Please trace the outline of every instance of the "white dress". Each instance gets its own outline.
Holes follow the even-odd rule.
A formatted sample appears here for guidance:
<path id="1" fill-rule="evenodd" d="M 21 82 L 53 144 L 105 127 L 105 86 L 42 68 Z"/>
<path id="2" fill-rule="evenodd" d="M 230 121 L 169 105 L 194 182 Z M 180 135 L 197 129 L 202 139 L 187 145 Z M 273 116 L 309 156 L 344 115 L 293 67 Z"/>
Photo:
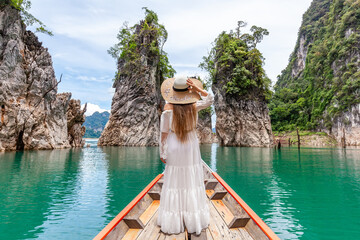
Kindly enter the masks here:
<path id="1" fill-rule="evenodd" d="M 188 233 L 193 233 L 200 234 L 201 230 L 208 227 L 210 220 L 209 208 L 207 204 L 207 198 L 205 190 L 203 170 L 198 138 L 195 130 L 189 133 L 189 140 L 185 143 L 181 143 L 171 129 L 172 115 L 172 110 L 166 110 L 161 114 L 160 130 L 161 134 L 159 143 L 160 147 L 160 157 L 166 159 L 166 163 L 164 173 L 164 180 L 160 198 L 160 205 L 158 211 L 157 225 L 161 227 L 162 232 L 170 234 L 176 234 L 184 232 L 186 226 Z M 206 97 L 202 97 L 196 104 L 197 111 L 204 109 L 210 106 L 214 100 L 213 95 L 209 93 Z"/>

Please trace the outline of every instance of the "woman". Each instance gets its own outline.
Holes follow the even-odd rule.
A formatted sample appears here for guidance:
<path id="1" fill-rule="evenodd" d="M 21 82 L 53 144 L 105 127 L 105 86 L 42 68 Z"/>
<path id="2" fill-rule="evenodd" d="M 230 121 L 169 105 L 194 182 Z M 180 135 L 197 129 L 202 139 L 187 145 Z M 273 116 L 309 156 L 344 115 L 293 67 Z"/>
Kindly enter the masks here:
<path id="1" fill-rule="evenodd" d="M 210 219 L 210 215 L 205 191 L 203 170 L 198 138 L 196 132 L 196 125 L 198 116 L 197 112 L 210 106 L 213 102 L 213 95 L 203 90 L 203 85 L 198 79 L 188 79 L 184 77 L 166 79 L 161 86 L 161 93 L 167 103 L 161 116 L 160 129 L 160 159 L 166 164 L 164 172 L 164 181 L 161 193 L 159 211 L 157 223 L 161 228 L 162 233 L 177 234 L 183 232 L 186 228 L 189 233 L 193 233 L 200 234 L 202 229 L 208 227 Z M 201 95 L 203 99 L 199 101 Z"/>

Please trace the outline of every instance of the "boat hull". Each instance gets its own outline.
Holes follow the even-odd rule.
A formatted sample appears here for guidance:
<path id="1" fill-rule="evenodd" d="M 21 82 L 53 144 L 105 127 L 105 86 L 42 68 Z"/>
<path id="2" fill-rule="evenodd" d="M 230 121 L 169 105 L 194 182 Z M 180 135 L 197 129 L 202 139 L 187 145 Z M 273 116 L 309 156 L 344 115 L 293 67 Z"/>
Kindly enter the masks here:
<path id="1" fill-rule="evenodd" d="M 274 240 L 279 238 L 262 220 L 219 175 L 211 170 L 207 164 L 203 161 L 204 177 L 204 186 L 206 190 L 210 212 L 210 222 L 209 227 L 203 230 L 200 235 L 190 234 L 186 231 L 181 234 L 171 235 L 161 232 L 160 228 L 156 223 L 158 209 L 160 202 L 160 198 L 163 174 L 159 174 L 93 239 L 100 240 L 104 239 L 108 240 L 119 239 L 156 240 L 165 239 L 207 239 L 211 240 L 220 239 L 239 239 Z"/>

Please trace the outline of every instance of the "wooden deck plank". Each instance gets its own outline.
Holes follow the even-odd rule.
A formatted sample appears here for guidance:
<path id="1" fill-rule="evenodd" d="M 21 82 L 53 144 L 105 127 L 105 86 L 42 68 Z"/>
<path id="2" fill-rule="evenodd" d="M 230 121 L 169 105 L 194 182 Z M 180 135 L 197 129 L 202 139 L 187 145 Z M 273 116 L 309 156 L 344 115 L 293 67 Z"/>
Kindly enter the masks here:
<path id="1" fill-rule="evenodd" d="M 246 229 L 242 228 L 238 228 L 238 229 L 240 233 L 241 239 L 248 240 L 254 240 L 251 236 Z"/>
<path id="2" fill-rule="evenodd" d="M 208 228 L 203 230 L 200 235 L 188 234 L 186 228 L 184 233 L 170 235 L 162 232 L 159 225 L 157 226 L 158 209 L 160 204 L 160 196 L 163 180 L 158 177 L 151 182 L 152 188 L 147 187 L 142 192 L 143 198 L 136 197 L 135 206 L 131 207 L 126 206 L 126 211 L 123 210 L 116 218 L 118 224 L 114 226 L 114 221 L 101 232 L 109 235 L 105 239 L 146 240 L 188 240 L 189 237 L 193 240 L 233 240 L 237 239 L 252 240 L 279 239 L 268 227 L 226 183 L 214 172 L 210 172 L 206 164 L 204 162 L 204 172 L 206 172 L 205 184 L 207 199 L 210 211 L 210 224 Z M 98 234 L 96 240 L 104 239 L 105 235 Z M 121 234 L 118 229 L 122 229 Z"/>
<path id="3" fill-rule="evenodd" d="M 158 211 L 156 211 L 156 212 L 152 217 L 144 229 L 138 237 L 137 240 L 158 240 L 158 239 L 160 236 L 160 228 L 161 227 L 157 226 L 157 221 Z"/>
<path id="4" fill-rule="evenodd" d="M 186 238 L 186 234 L 184 231 L 183 233 L 177 234 L 173 234 L 171 235 L 165 234 L 166 238 L 165 236 L 165 240 L 185 240 Z"/>
<path id="5" fill-rule="evenodd" d="M 208 201 L 210 212 L 210 223 L 208 228 L 209 232 L 213 239 L 214 240 L 220 240 L 224 239 L 220 231 L 217 226 L 214 218 L 213 217 L 214 212 L 212 207 L 210 206 L 212 205 L 209 199 Z M 215 212 L 217 211 L 214 208 Z"/>
<path id="6" fill-rule="evenodd" d="M 210 190 L 206 190 L 206 193 L 209 199 L 212 195 L 213 195 L 214 191 L 215 190 L 208 189 Z"/>
<path id="7" fill-rule="evenodd" d="M 160 204 L 160 200 L 154 200 L 142 214 L 139 218 L 141 220 L 144 225 L 146 225 L 150 219 L 151 219 L 154 214 L 158 209 Z"/>
<path id="8" fill-rule="evenodd" d="M 266 240 L 270 239 L 266 235 L 258 226 L 252 219 L 250 219 L 244 228 L 254 239 L 259 240 Z"/>
<path id="9" fill-rule="evenodd" d="M 126 233 L 122 239 L 123 240 L 136 240 L 136 239 L 142 230 L 143 229 L 129 229 Z"/>
<path id="10" fill-rule="evenodd" d="M 209 228 L 207 228 L 206 231 L 207 240 L 214 240 L 214 239 L 211 234 Z"/>
<path id="11" fill-rule="evenodd" d="M 185 232 L 178 234 L 174 234 L 170 235 L 162 232 L 160 232 L 160 236 L 159 236 L 158 240 L 185 240 L 189 239 L 187 237 L 187 233 L 185 230 Z"/>
<path id="12" fill-rule="evenodd" d="M 165 240 L 166 235 L 162 233 L 160 233 L 159 238 L 156 240 Z"/>
<path id="13" fill-rule="evenodd" d="M 211 200 L 212 203 L 216 209 L 227 225 L 228 226 L 234 218 L 234 216 L 227 206 L 224 204 L 222 200 Z"/>
<path id="14" fill-rule="evenodd" d="M 117 240 L 122 238 L 126 233 L 129 229 L 129 227 L 127 225 L 124 221 L 120 221 L 112 230 L 108 235 L 103 238 L 106 240 Z"/>
<path id="15" fill-rule="evenodd" d="M 211 201 L 210 208 L 210 222 L 212 222 L 212 227 L 213 231 L 215 229 L 214 225 L 217 227 L 218 231 L 217 238 L 214 237 L 214 231 L 211 232 L 214 239 L 239 240 L 239 231 L 238 232 L 236 228 L 235 230 L 237 231 L 231 230 L 230 230 L 224 220 L 220 215 Z"/>
<path id="16" fill-rule="evenodd" d="M 203 229 L 199 235 L 193 234 L 191 234 L 191 240 L 207 240 L 207 238 L 206 229 Z"/>
<path id="17" fill-rule="evenodd" d="M 252 231 L 247 228 L 250 223 L 250 226 L 253 222 L 263 234 L 266 235 L 266 239 L 276 240 L 280 240 L 280 239 L 265 223 L 241 198 L 216 172 L 212 172 L 213 175 L 219 182 L 228 192 L 234 198 L 250 217 L 251 218 L 247 224 L 246 223 L 245 229 L 253 236 Z M 258 238 L 258 236 L 254 237 L 257 239 L 261 239 L 263 238 Z M 260 237 L 262 237 L 260 233 Z"/>
<path id="18" fill-rule="evenodd" d="M 125 207 L 109 224 L 92 240 L 102 240 L 106 238 L 106 237 L 119 223 L 131 210 L 158 181 L 162 178 L 164 174 L 162 173 L 158 174 L 142 191 Z M 116 235 L 120 235 L 123 233 L 116 233 Z"/>

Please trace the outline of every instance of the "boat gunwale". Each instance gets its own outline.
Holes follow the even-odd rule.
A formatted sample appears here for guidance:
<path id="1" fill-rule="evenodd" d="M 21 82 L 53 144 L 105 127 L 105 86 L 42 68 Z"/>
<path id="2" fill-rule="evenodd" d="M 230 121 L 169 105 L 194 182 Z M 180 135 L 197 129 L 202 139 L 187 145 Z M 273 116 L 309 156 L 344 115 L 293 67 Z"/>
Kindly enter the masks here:
<path id="1" fill-rule="evenodd" d="M 246 203 L 220 176 L 220 175 L 213 171 L 211 171 L 212 174 L 216 179 L 226 190 L 236 201 L 246 212 L 258 226 L 266 235 L 270 240 L 280 240 L 280 239 L 271 229 Z"/>
<path id="2" fill-rule="evenodd" d="M 134 207 L 148 192 L 161 178 L 165 174 L 161 173 L 160 173 L 130 202 L 110 223 L 105 226 L 100 233 L 98 233 L 93 240 L 103 240 L 118 224 Z"/>
<path id="3" fill-rule="evenodd" d="M 203 161 L 206 168 L 215 178 L 226 190 L 244 210 L 267 237 L 271 240 L 281 240 L 271 229 L 246 203 L 220 176 L 217 172 L 215 172 Z M 104 240 L 107 236 L 118 224 L 131 210 L 148 192 L 159 180 L 163 177 L 164 173 L 160 173 L 122 210 L 94 239 L 92 240 Z"/>

